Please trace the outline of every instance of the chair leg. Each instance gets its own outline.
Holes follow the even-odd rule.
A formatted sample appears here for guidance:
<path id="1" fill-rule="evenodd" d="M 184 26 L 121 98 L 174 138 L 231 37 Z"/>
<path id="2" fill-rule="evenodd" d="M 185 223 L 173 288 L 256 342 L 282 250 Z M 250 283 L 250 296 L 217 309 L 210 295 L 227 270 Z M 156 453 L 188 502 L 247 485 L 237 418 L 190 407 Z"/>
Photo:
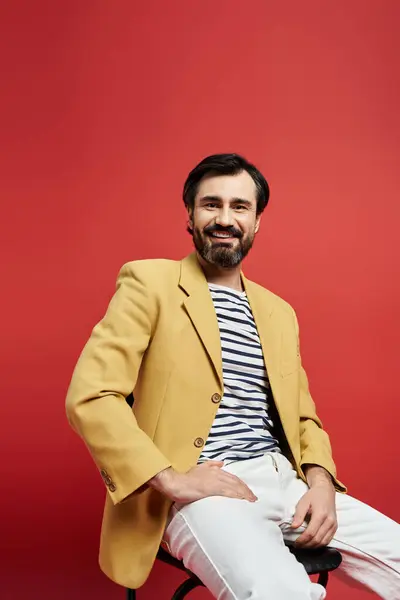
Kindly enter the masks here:
<path id="1" fill-rule="evenodd" d="M 175 592 L 172 598 L 172 600 L 183 600 L 188 593 L 197 587 L 203 585 L 201 582 L 191 577 L 190 578 L 184 581 L 178 588 Z"/>
<path id="2" fill-rule="evenodd" d="M 326 588 L 328 583 L 329 575 L 328 571 L 327 571 L 320 573 L 318 579 L 318 583 L 324 587 L 325 588 Z"/>
<path id="3" fill-rule="evenodd" d="M 126 592 L 126 599 L 129 600 L 136 600 L 136 591 L 132 589 L 128 589 L 127 587 Z"/>

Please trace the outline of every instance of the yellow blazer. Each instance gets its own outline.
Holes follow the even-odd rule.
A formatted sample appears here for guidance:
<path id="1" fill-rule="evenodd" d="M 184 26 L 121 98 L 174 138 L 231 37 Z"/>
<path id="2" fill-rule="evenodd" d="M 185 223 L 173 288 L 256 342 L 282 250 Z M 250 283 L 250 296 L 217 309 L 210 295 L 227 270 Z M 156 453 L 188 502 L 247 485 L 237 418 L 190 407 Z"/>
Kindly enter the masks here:
<path id="1" fill-rule="evenodd" d="M 67 416 L 72 427 L 83 438 L 107 488 L 100 544 L 100 566 L 109 578 L 126 587 L 138 588 L 146 581 L 156 557 L 171 503 L 167 498 L 146 485 L 147 481 L 160 471 L 172 465 L 174 469 L 184 472 L 196 464 L 208 435 L 224 391 L 219 330 L 214 307 L 202 269 L 194 253 L 180 261 L 158 259 L 129 262 L 121 268 L 117 282 L 117 288 L 104 317 L 95 327 L 76 365 L 66 399 Z M 323 466 L 333 477 L 338 491 L 347 491 L 337 479 L 329 439 L 316 415 L 314 403 L 309 393 L 307 377 L 301 365 L 296 315 L 289 304 L 257 284 L 246 279 L 242 273 L 242 279 L 259 333 L 274 399 L 288 446 L 286 452 L 299 476 L 305 480 L 302 465 L 311 463 Z M 133 390 L 135 399 L 132 410 L 124 400 Z"/>

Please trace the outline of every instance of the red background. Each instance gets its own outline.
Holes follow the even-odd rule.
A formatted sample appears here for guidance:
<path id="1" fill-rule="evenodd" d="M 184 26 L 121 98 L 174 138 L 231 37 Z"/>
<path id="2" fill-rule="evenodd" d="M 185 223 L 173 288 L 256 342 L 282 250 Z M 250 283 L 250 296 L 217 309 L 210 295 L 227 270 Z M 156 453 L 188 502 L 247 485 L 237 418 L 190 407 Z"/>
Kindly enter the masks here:
<path id="1" fill-rule="evenodd" d="M 1 69 L 2 258 L 1 497 L 1 596 L 7 600 L 21 600 L 28 591 L 33 599 L 123 598 L 123 590 L 104 577 L 97 567 L 98 536 L 105 489 L 82 443 L 68 427 L 64 411 L 65 394 L 75 361 L 94 324 L 100 319 L 113 292 L 117 273 L 123 262 L 142 257 L 183 257 L 192 247 L 185 229 L 185 213 L 180 195 L 184 178 L 197 161 L 211 152 L 240 151 L 263 170 L 271 183 L 272 198 L 245 273 L 291 302 L 297 310 L 302 333 L 302 353 L 322 419 L 331 436 L 340 478 L 348 484 L 350 492 L 399 521 L 398 426 L 400 416 L 398 384 L 400 279 L 399 274 L 399 35 L 400 4 L 397 0 L 275 1 L 258 0 L 132 1 L 79 0 L 2 2 Z M 172 569 L 157 564 L 138 598 L 169 598 L 181 575 Z M 330 599 L 361 600 L 368 596 L 332 580 Z M 207 591 L 194 591 L 192 599 L 209 598 Z"/>

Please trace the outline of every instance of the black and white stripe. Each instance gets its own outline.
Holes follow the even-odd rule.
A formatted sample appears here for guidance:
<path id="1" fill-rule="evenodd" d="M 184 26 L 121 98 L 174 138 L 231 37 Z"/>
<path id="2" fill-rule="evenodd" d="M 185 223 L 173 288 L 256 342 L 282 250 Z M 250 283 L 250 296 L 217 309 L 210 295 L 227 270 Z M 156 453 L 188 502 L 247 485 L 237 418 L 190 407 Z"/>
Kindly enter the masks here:
<path id="1" fill-rule="evenodd" d="M 254 318 L 245 292 L 239 292 L 220 285 L 208 284 L 213 301 L 220 331 L 223 371 L 224 394 L 199 462 L 211 459 L 216 460 L 223 460 L 227 462 L 262 456 L 265 452 L 279 451 L 278 442 L 271 432 L 272 422 L 268 415 L 268 402 L 270 394 L 270 387 L 261 346 Z"/>

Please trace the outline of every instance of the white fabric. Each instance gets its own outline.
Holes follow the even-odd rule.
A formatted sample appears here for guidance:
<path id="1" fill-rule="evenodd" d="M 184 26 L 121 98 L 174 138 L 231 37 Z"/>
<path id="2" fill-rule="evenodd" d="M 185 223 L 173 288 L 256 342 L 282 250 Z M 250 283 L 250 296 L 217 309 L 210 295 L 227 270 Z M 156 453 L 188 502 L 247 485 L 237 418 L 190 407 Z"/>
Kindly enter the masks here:
<path id="1" fill-rule="evenodd" d="M 289 461 L 282 454 L 268 453 L 262 457 L 232 463 L 222 468 L 242 478 L 258 497 L 257 502 L 221 497 L 210 497 L 182 507 L 173 504 L 163 539 L 167 544 L 172 555 L 184 561 L 185 565 L 197 575 L 216 599 L 223 600 L 314 600 L 325 598 L 326 593 L 323 587 L 311 581 L 302 567 L 284 545 L 283 539 L 295 540 L 304 529 L 304 525 L 294 532 L 290 528 L 296 504 L 308 488 L 304 482 L 298 478 Z M 337 493 L 336 500 L 339 528 L 330 546 L 338 549 L 343 555 L 342 566 L 334 572 L 339 576 L 356 580 L 385 600 L 400 600 L 400 525 L 350 496 Z"/>

